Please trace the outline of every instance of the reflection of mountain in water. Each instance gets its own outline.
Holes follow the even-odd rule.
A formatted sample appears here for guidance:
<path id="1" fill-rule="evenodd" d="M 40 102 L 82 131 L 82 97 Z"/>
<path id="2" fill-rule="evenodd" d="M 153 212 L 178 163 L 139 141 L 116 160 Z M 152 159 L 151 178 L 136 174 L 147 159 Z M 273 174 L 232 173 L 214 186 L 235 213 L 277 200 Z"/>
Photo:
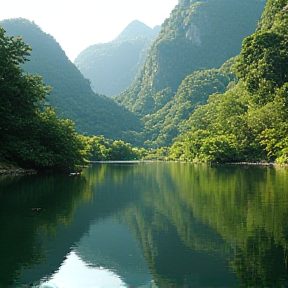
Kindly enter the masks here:
<path id="1" fill-rule="evenodd" d="M 1 258 L 0 265 L 0 287 L 3 288 L 9 287 L 14 281 L 26 284 L 38 280 L 42 277 L 51 273 L 58 268 L 73 243 L 79 239 L 88 228 L 89 222 L 89 218 L 85 214 L 74 222 L 75 209 L 82 201 L 83 196 L 88 189 L 86 180 L 81 177 L 74 178 L 63 175 L 33 175 L 25 177 L 17 177 L 0 179 L 0 251 Z M 30 209 L 34 207 L 41 207 L 41 212 L 34 212 Z"/>
<path id="2" fill-rule="evenodd" d="M 50 221 L 49 215 L 53 210 L 61 215 L 64 211 L 47 206 L 43 213 L 38 214 L 39 224 L 37 236 L 34 241 L 39 247 L 42 258 L 34 268 L 29 265 L 22 266 L 20 279 L 21 283 L 34 282 L 44 277 L 48 278 L 58 269 L 65 258 L 71 251 L 75 251 L 85 262 L 94 267 L 103 267 L 114 272 L 129 285 L 137 287 L 149 283 L 154 279 L 160 288 L 171 284 L 178 288 L 187 285 L 191 287 L 205 286 L 222 287 L 223 283 L 232 288 L 236 277 L 229 272 L 225 258 L 221 253 L 212 253 L 211 245 L 204 241 L 210 237 L 215 242 L 221 242 L 221 237 L 215 234 L 214 230 L 194 219 L 190 209 L 175 192 L 177 188 L 172 180 L 173 171 L 178 171 L 179 165 L 154 165 L 135 165 L 128 167 L 123 167 L 104 165 L 95 166 L 84 173 L 83 186 L 80 190 L 75 189 L 75 197 L 70 193 L 71 187 L 65 178 L 58 185 L 57 191 L 70 199 L 71 206 L 64 209 L 73 211 L 72 217 L 69 222 L 63 224 L 59 215 L 51 231 L 45 231 L 43 224 Z M 204 240 L 199 252 L 195 246 L 189 244 L 183 228 L 193 232 L 195 244 L 199 238 Z M 51 187 L 44 181 L 46 191 L 45 197 L 56 188 L 53 181 Z M 51 203 L 57 203 L 56 198 Z M 40 192 L 37 197 L 42 197 Z M 60 207 L 64 204 L 59 203 Z"/>
<path id="3" fill-rule="evenodd" d="M 75 249 L 78 255 L 87 263 L 92 266 L 99 267 L 103 267 L 113 271 L 123 279 L 125 283 L 137 287 L 142 285 L 151 281 L 153 277 L 150 273 L 141 248 L 140 248 L 138 243 L 125 224 L 121 224 L 116 220 L 108 219 L 94 223 L 90 227 L 90 231 L 80 240 Z"/>
<path id="4" fill-rule="evenodd" d="M 213 285 L 213 287 L 223 287 L 223 283 L 230 287 L 235 287 L 236 277 L 229 269 L 227 260 L 229 251 L 224 252 L 227 247 L 222 239 L 215 230 L 193 217 L 193 213 L 185 201 L 179 197 L 179 190 L 181 186 L 174 182 L 171 176 L 176 172 L 178 176 L 182 175 L 179 164 L 168 164 L 163 163 L 150 165 L 138 165 L 131 167 L 118 167 L 103 165 L 94 167 L 94 172 L 89 175 L 101 175 L 101 170 L 105 169 L 105 184 L 93 186 L 98 192 L 94 197 L 98 200 L 96 206 L 104 211 L 104 207 L 113 207 L 117 202 L 118 209 L 113 209 L 113 219 L 120 219 L 127 227 L 115 220 L 98 221 L 90 227 L 90 231 L 77 245 L 77 253 L 86 261 L 97 266 L 110 267 L 128 283 L 139 286 L 133 277 L 139 270 L 145 271 L 144 278 L 152 272 L 155 281 L 162 287 L 169 285 L 196 287 L 205 287 Z M 132 231 L 134 239 L 130 236 Z M 129 252 L 134 257 L 129 257 Z M 145 262 L 142 255 L 144 254 Z"/>
<path id="5" fill-rule="evenodd" d="M 272 283 L 281 283 L 288 278 L 285 263 L 287 252 L 287 207 L 288 199 L 287 184 L 288 174 L 283 170 L 251 168 L 221 166 L 216 168 L 177 163 L 154 163 L 150 165 L 110 166 L 106 164 L 93 166 L 84 172 L 84 177 L 77 179 L 52 177 L 43 179 L 36 177 L 37 181 L 19 181 L 19 187 L 10 185 L 14 193 L 8 197 L 8 189 L 0 190 L 0 221 L 9 218 L 9 223 L 1 226 L 0 248 L 10 252 L 13 256 L 25 250 L 25 260 L 15 257 L 8 258 L 8 253 L 1 253 L 11 262 L 15 262 L 12 267 L 22 267 L 21 271 L 17 268 L 22 283 L 28 283 L 55 273 L 67 255 L 74 251 L 86 263 L 95 270 L 100 267 L 115 273 L 128 285 L 138 287 L 154 279 L 159 288 L 189 287 L 237 287 L 236 272 L 238 277 L 238 282 L 245 287 L 250 283 L 261 283 L 257 287 L 274 287 Z M 11 243 L 7 239 L 7 235 L 18 235 L 14 227 L 22 228 L 30 232 L 25 241 L 19 237 L 13 237 Z M 22 215 L 22 211 L 28 211 L 31 205 L 45 208 L 41 213 Z M 0 270 L 7 271 L 4 263 L 0 263 Z M 2 288 L 9 287 L 1 284 Z"/>
<path id="6" fill-rule="evenodd" d="M 129 227 L 133 230 L 142 246 L 146 260 L 157 284 L 161 287 L 189 287 L 193 288 L 200 287 L 236 287 L 236 276 L 228 269 L 228 262 L 225 257 L 229 253 L 221 252 L 221 247 L 224 247 L 224 243 L 220 236 L 212 229 L 195 220 L 192 215 L 190 219 L 186 219 L 191 222 L 187 229 L 193 230 L 195 244 L 202 238 L 202 248 L 206 247 L 206 251 L 202 249 L 191 248 L 182 240 L 177 227 L 174 226 L 171 216 L 169 218 L 159 210 L 155 214 L 147 207 L 139 207 L 137 211 L 128 210 L 125 218 L 129 223 Z M 184 218 L 185 212 L 183 208 L 183 214 L 178 214 L 179 219 Z M 177 206 L 180 204 L 174 201 L 170 206 Z M 214 239 L 214 246 L 211 246 L 211 242 L 210 238 Z M 154 200 L 155 206 L 159 206 L 159 202 Z M 215 246 L 219 249 L 216 251 Z M 133 222 L 130 220 L 134 218 Z"/>
<path id="7" fill-rule="evenodd" d="M 49 233 L 47 231 L 40 229 L 37 234 L 35 243 L 39 243 L 39 247 L 42 251 L 42 260 L 36 267 L 24 266 L 22 268 L 19 279 L 20 283 L 30 283 L 36 282 L 40 279 L 49 277 L 55 271 L 60 267 L 67 254 L 71 252 L 71 247 L 73 247 L 75 242 L 79 241 L 83 234 L 87 233 L 91 219 L 91 216 L 93 211 L 92 206 L 87 203 L 84 205 L 80 205 L 75 212 L 72 222 L 68 224 L 60 223 L 58 222 L 54 230 Z M 41 214 L 34 216 L 45 217 L 45 211 Z M 43 220 L 47 222 L 47 219 Z"/>

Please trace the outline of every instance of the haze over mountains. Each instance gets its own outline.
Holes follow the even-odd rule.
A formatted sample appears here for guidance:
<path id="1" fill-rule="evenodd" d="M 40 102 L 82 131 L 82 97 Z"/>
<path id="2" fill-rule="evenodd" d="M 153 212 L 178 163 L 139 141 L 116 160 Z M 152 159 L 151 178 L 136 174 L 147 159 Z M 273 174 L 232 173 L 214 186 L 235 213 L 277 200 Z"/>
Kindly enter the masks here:
<path id="1" fill-rule="evenodd" d="M 115 96 L 125 90 L 133 81 L 138 71 L 143 65 L 146 59 L 149 48 L 155 40 L 160 30 L 160 26 L 157 26 L 152 29 L 143 23 L 137 20 L 135 20 L 128 25 L 116 39 L 108 43 L 92 45 L 81 52 L 76 58 L 74 62 L 86 79 L 90 79 L 92 88 L 95 92 L 110 96 Z"/>
<path id="2" fill-rule="evenodd" d="M 47 98 L 49 103 L 57 112 L 62 118 L 68 118 L 74 121 L 78 132 L 90 135 L 102 135 L 116 139 L 123 139 L 123 132 L 131 130 L 139 129 L 140 124 L 137 118 L 129 111 L 123 107 L 119 107 L 116 103 L 107 97 L 93 92 L 88 81 L 68 58 L 60 46 L 52 36 L 43 32 L 36 24 L 25 19 L 19 18 L 2 21 L 0 24 L 6 31 L 8 35 L 21 35 L 24 41 L 32 47 L 30 61 L 25 63 L 24 70 L 32 74 L 38 74 L 42 76 L 45 84 L 54 88 L 51 93 Z"/>
<path id="3" fill-rule="evenodd" d="M 198 1 L 182 0 L 172 12 L 170 17 L 164 23 L 158 38 L 153 45 L 149 56 L 141 73 L 127 91 L 119 96 L 117 101 L 132 111 L 138 114 L 143 115 L 149 114 L 157 109 L 157 103 L 156 94 L 167 89 L 171 89 L 170 97 L 165 97 L 165 103 L 176 92 L 179 86 L 186 76 L 197 70 L 201 70 L 214 68 L 218 68 L 226 61 L 230 58 L 236 56 L 240 51 L 242 42 L 245 37 L 253 33 L 259 20 L 264 8 L 265 2 L 256 0 L 245 0 L 241 1 L 233 0 L 220 0 L 214 1 L 208 0 Z"/>
<path id="4" fill-rule="evenodd" d="M 195 107 L 205 104 L 210 94 L 215 93 L 223 93 L 233 76 L 229 66 L 233 64 L 225 65 L 220 74 L 216 71 L 210 73 L 203 70 L 220 68 L 223 63 L 240 52 L 243 39 L 255 31 L 265 5 L 265 1 L 251 0 L 219 0 L 215 1 L 209 0 L 198 1 L 182 0 L 175 8 L 168 19 L 163 23 L 161 31 L 157 39 L 152 45 L 149 56 L 137 77 L 127 90 L 116 97 L 116 101 L 134 113 L 141 116 L 145 127 L 143 131 L 136 136 L 149 147 L 159 147 L 172 145 L 172 139 L 185 129 L 185 122 L 194 111 Z M 219 84 L 214 86 L 217 74 Z M 197 70 L 202 72 L 202 76 L 197 75 Z M 198 81 L 192 81 L 195 76 Z"/>
<path id="5" fill-rule="evenodd" d="M 36 24 L 24 19 L 14 19 L 0 22 L 9 35 L 22 35 L 24 40 L 33 48 L 30 62 L 23 67 L 28 73 L 43 75 L 44 83 L 53 87 L 53 91 L 48 97 L 48 101 L 62 117 L 72 119 L 76 124 L 77 131 L 91 135 L 101 135 L 113 139 L 120 138 L 135 145 L 156 148 L 171 145 L 174 138 L 187 129 L 187 121 L 197 107 L 206 103 L 209 96 L 214 93 L 223 93 L 237 82 L 232 70 L 233 60 L 228 60 L 240 53 L 243 39 L 255 31 L 265 5 L 265 1 L 259 0 L 205 0 L 199 1 L 181 0 L 163 24 L 159 33 L 159 26 L 153 29 L 138 21 L 133 22 L 111 43 L 93 45 L 82 51 L 75 61 L 82 74 L 68 58 L 53 37 L 43 32 Z M 113 99 L 93 92 L 90 86 L 90 82 L 94 90 L 110 96 L 123 92 Z"/>

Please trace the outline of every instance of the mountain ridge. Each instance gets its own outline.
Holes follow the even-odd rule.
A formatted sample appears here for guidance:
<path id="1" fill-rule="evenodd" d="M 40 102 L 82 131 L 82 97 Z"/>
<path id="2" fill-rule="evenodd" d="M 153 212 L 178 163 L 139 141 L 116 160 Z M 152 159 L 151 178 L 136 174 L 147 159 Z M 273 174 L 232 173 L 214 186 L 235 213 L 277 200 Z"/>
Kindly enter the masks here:
<path id="1" fill-rule="evenodd" d="M 152 36 L 157 36 L 160 31 L 160 25 L 156 25 L 153 29 L 144 23 L 138 20 L 133 20 L 133 21 L 129 23 L 119 35 L 113 40 L 110 42 L 117 41 L 121 41 L 129 39 L 135 39 L 133 38 Z"/>
<path id="2" fill-rule="evenodd" d="M 23 18 L 17 18 L 15 19 L 8 19 L 0 22 L 0 25 L 6 30 L 6 34 L 12 36 L 17 35 L 21 35 L 26 43 L 32 47 L 31 55 L 28 62 L 23 67 L 28 73 L 41 75 L 45 84 L 53 87 L 52 92 L 48 95 L 47 99 L 52 107 L 56 109 L 57 114 L 62 118 L 68 118 L 74 121 L 78 132 L 90 135 L 102 135 L 112 139 L 123 138 L 122 131 L 138 130 L 140 126 L 138 119 L 124 108 L 117 105 L 114 101 L 103 95 L 95 94 L 91 89 L 89 80 L 85 79 L 81 73 L 74 64 L 70 61 L 61 47 L 52 36 L 42 31 L 35 23 Z M 110 111 L 110 115 L 107 115 L 107 111 Z"/>
<path id="3" fill-rule="evenodd" d="M 104 94 L 108 96 L 115 96 L 124 91 L 133 81 L 139 70 L 145 62 L 150 47 L 157 37 L 160 30 L 160 26 L 155 26 L 153 29 L 138 20 L 133 20 L 112 42 L 91 45 L 82 51 L 76 58 L 74 62 L 75 64 L 84 76 L 91 81 L 91 85 L 93 90 L 98 93 Z"/>
<path id="4" fill-rule="evenodd" d="M 171 89 L 170 100 L 186 76 L 198 70 L 218 68 L 228 59 L 235 56 L 240 52 L 242 40 L 247 36 L 253 32 L 264 9 L 264 2 L 255 0 L 245 0 L 240 2 L 235 0 L 228 1 L 224 0 L 213 1 L 209 0 L 198 1 L 192 0 L 190 1 L 181 1 L 171 13 L 170 18 L 166 19 L 163 24 L 158 37 L 150 49 L 150 54 L 145 63 L 141 71 L 128 89 L 116 97 L 116 101 L 125 107 L 137 114 L 142 116 L 156 112 L 156 101 L 153 95 L 170 87 Z M 181 58 L 176 56 L 181 54 Z"/>

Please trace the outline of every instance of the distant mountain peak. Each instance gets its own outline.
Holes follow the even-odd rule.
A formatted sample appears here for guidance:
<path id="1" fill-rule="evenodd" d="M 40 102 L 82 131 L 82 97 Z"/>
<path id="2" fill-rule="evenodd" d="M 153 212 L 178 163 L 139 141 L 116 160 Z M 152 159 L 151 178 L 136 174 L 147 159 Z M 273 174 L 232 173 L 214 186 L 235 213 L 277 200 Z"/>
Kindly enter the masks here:
<path id="1" fill-rule="evenodd" d="M 138 20 L 135 20 L 130 23 L 127 26 L 117 38 L 110 42 L 103 44 L 95 44 L 88 47 L 81 52 L 76 58 L 74 62 L 85 78 L 89 79 L 95 92 L 111 96 L 115 96 L 127 89 L 127 88 L 134 80 L 138 72 L 145 62 L 149 50 L 152 44 L 156 39 L 162 26 L 155 26 L 153 29 Z"/>
<path id="2" fill-rule="evenodd" d="M 147 25 L 142 22 L 138 20 L 133 20 L 133 21 L 126 26 L 126 27 L 118 36 L 114 41 L 122 41 L 124 40 L 137 38 L 141 37 L 145 37 L 150 36 L 155 34 L 154 29 L 153 29 Z"/>

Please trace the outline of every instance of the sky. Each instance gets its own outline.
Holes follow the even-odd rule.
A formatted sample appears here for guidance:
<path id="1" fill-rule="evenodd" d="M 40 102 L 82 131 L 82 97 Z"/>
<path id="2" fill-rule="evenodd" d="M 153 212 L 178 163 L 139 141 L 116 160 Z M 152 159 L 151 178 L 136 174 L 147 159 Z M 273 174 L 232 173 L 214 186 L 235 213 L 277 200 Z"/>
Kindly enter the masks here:
<path id="1" fill-rule="evenodd" d="M 169 17 L 170 13 L 177 4 L 179 0 L 0 0 L 1 7 L 0 12 L 0 21 L 6 19 L 22 17 L 35 22 L 45 32 L 53 36 L 72 61 L 76 58 L 79 53 L 87 47 L 94 44 L 110 42 L 120 34 L 126 26 L 134 20 L 139 20 L 152 28 L 157 25 L 161 25 L 165 19 Z"/>

